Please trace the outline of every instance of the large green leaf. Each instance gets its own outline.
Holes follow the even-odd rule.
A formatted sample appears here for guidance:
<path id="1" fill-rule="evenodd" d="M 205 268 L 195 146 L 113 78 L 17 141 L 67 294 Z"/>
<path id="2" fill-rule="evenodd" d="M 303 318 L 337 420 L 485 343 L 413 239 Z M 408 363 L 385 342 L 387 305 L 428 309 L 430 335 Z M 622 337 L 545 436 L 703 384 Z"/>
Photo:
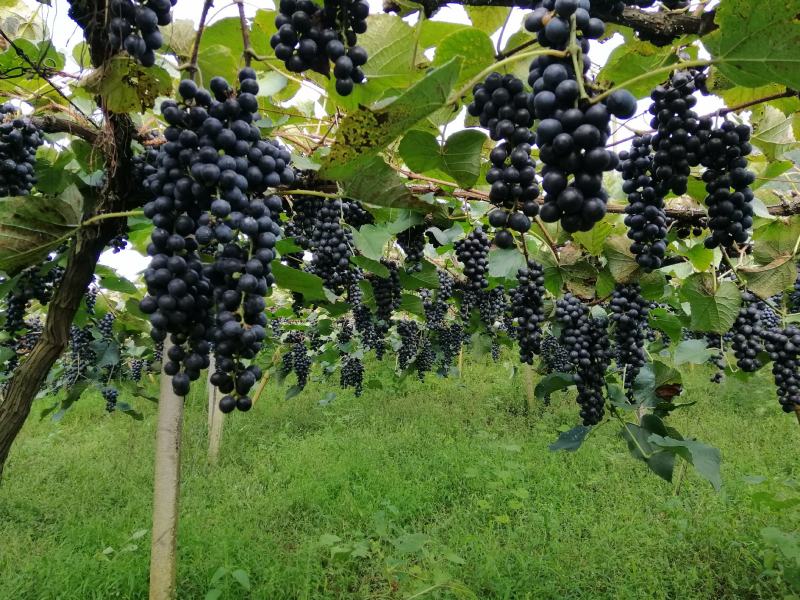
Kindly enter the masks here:
<path id="1" fill-rule="evenodd" d="M 450 135 L 443 146 L 440 146 L 435 136 L 427 131 L 411 130 L 403 138 L 399 145 L 398 150 L 403 160 L 410 169 L 422 173 L 430 171 L 439 170 L 453 178 L 457 184 L 464 188 L 468 188 L 474 185 L 480 173 L 481 163 L 481 150 L 487 138 L 484 133 L 469 128 Z"/>
<path id="2" fill-rule="evenodd" d="M 69 188 L 75 193 L 66 193 L 59 198 L 38 196 L 0 198 L 0 270 L 12 273 L 39 261 L 78 228 L 80 222 L 82 198 L 75 188 Z"/>
<path id="3" fill-rule="evenodd" d="M 715 21 L 720 28 L 703 38 L 703 44 L 711 54 L 721 72 L 734 83 L 746 87 L 754 87 L 777 83 L 796 89 L 800 88 L 800 21 L 797 17 L 800 8 L 795 0 L 723 0 L 716 9 Z"/>
<path id="4" fill-rule="evenodd" d="M 738 272 L 746 281 L 749 289 L 754 293 L 762 298 L 768 298 L 792 287 L 797 277 L 797 266 L 791 254 L 778 257 L 767 265 L 740 268 Z"/>
<path id="5" fill-rule="evenodd" d="M 457 31 L 444 38 L 437 46 L 433 63 L 436 67 L 445 64 L 456 57 L 462 57 L 461 71 L 458 79 L 459 83 L 468 81 L 495 62 L 495 52 L 491 40 L 487 34 L 479 30 L 470 28 Z"/>
<path id="6" fill-rule="evenodd" d="M 796 147 L 796 142 L 792 127 L 795 119 L 795 115 L 786 116 L 778 109 L 770 106 L 766 106 L 762 117 L 754 122 L 752 141 L 765 155 L 769 161 L 773 162 L 783 158 L 786 153 Z"/>
<path id="7" fill-rule="evenodd" d="M 88 91 L 104 98 L 106 108 L 114 112 L 144 112 L 154 106 L 157 97 L 170 95 L 172 91 L 172 81 L 170 75 L 163 68 L 156 66 L 145 68 L 135 61 L 126 56 L 121 55 L 113 58 L 85 79 L 84 85 Z"/>
<path id="8" fill-rule="evenodd" d="M 605 255 L 608 261 L 608 267 L 615 281 L 619 283 L 626 283 L 634 279 L 634 275 L 640 270 L 640 268 L 634 256 L 630 251 L 630 240 L 623 236 L 613 236 L 606 239 L 605 244 Z"/>
<path id="9" fill-rule="evenodd" d="M 304 297 L 309 300 L 327 300 L 323 287 L 323 281 L 319 276 L 285 266 L 276 260 L 271 263 L 272 272 L 279 287 L 303 294 Z"/>
<path id="10" fill-rule="evenodd" d="M 333 179 L 344 179 L 351 177 L 377 154 L 403 133 L 425 117 L 444 105 L 457 78 L 460 68 L 461 60 L 456 58 L 441 67 L 430 70 L 426 76 L 385 107 L 375 110 L 365 108 L 349 115 L 342 121 L 337 133 L 335 143 L 322 166 L 322 176 Z"/>
<path id="11" fill-rule="evenodd" d="M 497 6 L 471 6 L 467 5 L 465 9 L 474 27 L 481 31 L 489 34 L 493 33 L 503 25 L 508 17 L 511 9 L 509 7 Z"/>
<path id="12" fill-rule="evenodd" d="M 679 456 L 694 466 L 697 472 L 713 486 L 715 490 L 719 490 L 722 483 L 720 471 L 721 455 L 718 449 L 698 441 L 688 440 L 680 440 L 653 433 L 647 439 L 654 446 Z"/>
<path id="13" fill-rule="evenodd" d="M 666 46 L 660 48 L 648 43 L 635 40 L 630 40 L 613 50 L 604 66 L 598 74 L 598 81 L 610 86 L 616 85 L 651 72 L 655 70 L 677 62 L 678 58 L 672 47 Z M 665 73 L 661 72 L 633 83 L 626 88 L 639 99 L 648 96 L 653 87 L 666 79 Z"/>
<path id="14" fill-rule="evenodd" d="M 691 307 L 691 329 L 697 331 L 706 331 L 718 333 L 724 333 L 728 331 L 736 318 L 741 302 L 741 294 L 736 284 L 731 281 L 715 282 L 714 273 L 697 273 L 690 276 L 685 280 L 681 289 L 681 294 Z"/>

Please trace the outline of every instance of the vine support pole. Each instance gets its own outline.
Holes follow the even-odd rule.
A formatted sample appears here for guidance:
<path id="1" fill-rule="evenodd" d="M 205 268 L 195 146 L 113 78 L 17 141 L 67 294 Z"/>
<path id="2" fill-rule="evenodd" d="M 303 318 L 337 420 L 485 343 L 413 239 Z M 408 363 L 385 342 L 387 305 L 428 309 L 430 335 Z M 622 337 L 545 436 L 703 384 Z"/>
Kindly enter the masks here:
<path id="1" fill-rule="evenodd" d="M 532 365 L 525 363 L 522 366 L 524 373 L 524 383 L 526 398 L 526 404 L 525 409 L 526 415 L 530 413 L 535 401 L 533 370 Z"/>
<path id="2" fill-rule="evenodd" d="M 175 394 L 172 388 L 171 377 L 161 372 L 154 477 L 152 535 L 150 565 L 150 600 L 173 600 L 176 595 L 177 549 L 177 536 L 180 484 L 180 471 L 181 439 L 184 405 L 184 399 Z M 170 344 L 165 342 L 165 355 Z"/>
<path id="3" fill-rule="evenodd" d="M 209 464 L 214 465 L 218 463 L 224 420 L 224 416 L 219 407 L 219 401 L 216 387 L 211 384 L 210 380 L 211 376 L 215 371 L 215 359 L 213 355 L 210 358 L 210 363 L 208 371 L 207 389 L 208 409 L 208 450 L 207 457 Z"/>

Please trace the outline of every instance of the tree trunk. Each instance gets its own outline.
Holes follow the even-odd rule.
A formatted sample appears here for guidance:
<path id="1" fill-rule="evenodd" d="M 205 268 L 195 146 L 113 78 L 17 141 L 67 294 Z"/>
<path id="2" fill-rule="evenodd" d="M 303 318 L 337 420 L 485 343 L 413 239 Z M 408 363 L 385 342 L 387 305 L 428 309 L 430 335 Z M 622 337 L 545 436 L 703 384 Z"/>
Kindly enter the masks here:
<path id="1" fill-rule="evenodd" d="M 45 380 L 52 366 L 66 348 L 69 340 L 70 328 L 86 289 L 92 278 L 100 253 L 119 226 L 119 220 L 108 220 L 96 226 L 87 227 L 79 232 L 74 246 L 69 255 L 64 275 L 49 305 L 45 326 L 39 340 L 30 354 L 17 369 L 0 404 L 0 479 L 11 447 L 29 414 L 34 399 Z"/>
<path id="2" fill-rule="evenodd" d="M 160 386 L 154 481 L 150 576 L 150 600 L 172 600 L 176 594 L 177 550 L 177 534 L 179 507 L 181 438 L 184 404 L 184 400 L 172 391 L 171 378 L 162 372 Z M 169 343 L 164 348 L 166 354 Z"/>

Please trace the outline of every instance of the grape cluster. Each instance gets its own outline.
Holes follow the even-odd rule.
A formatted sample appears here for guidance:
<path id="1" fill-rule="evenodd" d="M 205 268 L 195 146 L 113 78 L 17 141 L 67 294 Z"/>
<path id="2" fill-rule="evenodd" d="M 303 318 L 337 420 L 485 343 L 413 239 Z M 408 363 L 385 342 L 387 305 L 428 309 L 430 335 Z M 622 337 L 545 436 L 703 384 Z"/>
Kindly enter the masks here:
<path id="1" fill-rule="evenodd" d="M 378 336 L 372 313 L 367 305 L 363 301 L 363 293 L 360 287 L 357 283 L 353 283 L 348 288 L 347 297 L 353 314 L 354 326 L 360 337 L 364 347 L 374 349 L 379 352 L 382 352 L 383 345 L 382 336 Z"/>
<path id="2" fill-rule="evenodd" d="M 374 216 L 367 210 L 363 206 L 359 201 L 344 198 L 341 200 L 342 206 L 342 212 L 345 223 L 353 227 L 358 228 L 364 225 L 374 223 Z"/>
<path id="3" fill-rule="evenodd" d="M 424 257 L 424 251 L 426 240 L 425 235 L 426 226 L 423 224 L 415 225 L 400 233 L 397 237 L 398 244 L 405 254 L 406 270 L 410 272 L 420 271 L 422 268 L 422 261 Z"/>
<path id="4" fill-rule="evenodd" d="M 433 369 L 436 359 L 436 354 L 428 335 L 422 335 L 420 339 L 415 365 L 419 380 L 424 380 L 425 374 Z"/>
<path id="5" fill-rule="evenodd" d="M 778 395 L 778 400 L 784 412 L 790 413 L 797 410 L 800 405 L 800 328 L 793 325 L 783 330 L 777 329 L 765 332 L 765 348 L 773 362 L 772 371 Z"/>
<path id="6" fill-rule="evenodd" d="M 144 360 L 136 358 L 132 360 L 130 364 L 130 372 L 131 380 L 138 383 L 141 379 L 144 365 Z"/>
<path id="7" fill-rule="evenodd" d="M 438 332 L 438 341 L 441 354 L 440 365 L 445 375 L 453 364 L 456 358 L 459 354 L 463 345 L 465 336 L 463 326 L 457 322 L 453 322 L 446 326 L 441 328 Z"/>
<path id="8" fill-rule="evenodd" d="M 6 298 L 6 306 L 5 321 L 3 326 L 4 330 L 13 336 L 14 332 L 24 327 L 24 315 L 32 300 L 37 300 L 42 306 L 47 305 L 52 297 L 54 291 L 60 282 L 64 272 L 63 267 L 53 266 L 51 262 L 47 269 L 32 267 L 23 271 Z"/>
<path id="9" fill-rule="evenodd" d="M 340 387 L 345 388 L 352 387 L 357 398 L 363 393 L 363 386 L 364 368 L 362 360 L 358 357 L 354 355 L 350 355 L 343 358 L 342 362 L 340 378 Z"/>
<path id="10" fill-rule="evenodd" d="M 381 360 L 384 350 L 384 346 L 382 342 L 391 326 L 391 319 L 394 311 L 400 308 L 402 288 L 399 277 L 398 267 L 395 262 L 383 259 L 381 263 L 388 269 L 389 273 L 387 277 L 381 277 L 371 273 L 366 277 L 372 285 L 376 307 L 374 328 L 376 337 L 379 342 L 375 348 L 377 357 Z"/>
<path id="11" fill-rule="evenodd" d="M 160 147 L 156 172 L 147 178 L 146 187 L 156 197 L 144 206 L 144 215 L 152 220 L 154 226 L 147 252 L 153 258 L 144 275 L 148 293 L 139 306 L 150 318 L 153 340 L 162 341 L 170 334 L 172 344 L 163 371 L 172 378 L 174 393 L 184 396 L 209 363 L 209 352 L 213 343 L 217 358 L 217 370 L 211 382 L 231 398 L 222 397 L 221 405 L 247 410 L 252 403 L 246 394 L 258 378 L 242 361 L 254 359 L 266 335 L 265 295 L 273 282 L 270 263 L 275 258 L 274 246 L 281 232 L 279 222 L 271 218 L 282 210 L 282 201 L 277 196 L 259 197 L 269 188 L 295 181 L 288 151 L 262 138 L 253 123 L 258 117 L 256 73 L 250 68 L 240 70 L 238 95 L 222 77 L 211 78 L 209 91 L 197 87 L 190 79 L 181 82 L 178 89 L 182 101 L 166 100 L 160 106 L 168 125 L 164 133 L 167 142 Z M 200 259 L 200 250 L 212 257 L 210 263 Z"/>
<path id="12" fill-rule="evenodd" d="M 342 225 L 342 201 L 337 199 L 324 202 L 317 209 L 309 245 L 312 256 L 310 271 L 323 279 L 327 288 L 337 293 L 356 280 L 356 275 L 350 263 L 350 258 L 354 253 L 353 249 L 354 245 L 351 231 Z"/>
<path id="13" fill-rule="evenodd" d="M 707 168 L 702 176 L 708 194 L 705 200 L 708 211 L 711 235 L 705 241 L 705 246 L 709 248 L 722 247 L 730 250 L 737 245 L 747 242 L 753 222 L 753 213 L 752 202 L 754 195 L 750 186 L 755 178 L 753 173 L 747 169 L 747 157 L 753 149 L 749 141 L 751 132 L 750 126 L 745 124 L 736 125 L 729 121 L 724 121 L 720 127 L 698 133 L 704 149 L 701 164 Z"/>
<path id="14" fill-rule="evenodd" d="M 489 239 L 481 228 L 476 228 L 463 239 L 456 242 L 455 247 L 456 256 L 463 267 L 467 289 L 475 291 L 488 287 L 487 271 L 488 267 Z"/>
<path id="15" fill-rule="evenodd" d="M 526 268 L 519 269 L 517 273 L 517 286 L 512 294 L 511 305 L 519 347 L 520 361 L 532 365 L 534 356 L 540 352 L 541 325 L 545 318 L 543 303 L 544 299 L 544 276 L 542 266 L 534 261 L 529 260 Z"/>
<path id="16" fill-rule="evenodd" d="M 397 353 L 398 361 L 398 365 L 401 370 L 405 370 L 410 365 L 417 353 L 420 340 L 420 328 L 416 321 L 404 319 L 397 322 L 396 326 L 397 332 L 400 338 L 401 345 Z"/>
<path id="17" fill-rule="evenodd" d="M 490 153 L 491 168 L 487 171 L 486 180 L 491 186 L 489 197 L 491 203 L 497 207 L 489 216 L 492 226 L 500 229 L 495 236 L 495 243 L 502 248 L 513 247 L 513 236 L 507 228 L 523 233 L 529 230 L 531 225 L 530 219 L 538 214 L 539 207 L 535 201 L 540 191 L 535 179 L 537 166 L 531 155 L 532 134 L 530 128 L 533 123 L 529 95 L 520 79 L 511 74 L 503 75 L 496 72 L 487 76 L 486 80 L 473 88 L 473 100 L 467 108 L 470 114 L 479 118 L 480 124 L 489 130 L 491 138 L 499 143 Z"/>
<path id="18" fill-rule="evenodd" d="M 119 392 L 116 388 L 108 386 L 102 387 L 101 393 L 106 404 L 105 410 L 110 413 L 116 409 L 117 402 L 118 400 Z"/>
<path id="19" fill-rule="evenodd" d="M 570 361 L 576 368 L 575 382 L 578 389 L 577 401 L 581 408 L 580 415 L 585 426 L 595 425 L 601 421 L 604 413 L 604 403 L 605 375 L 610 359 L 610 345 L 607 333 L 607 323 L 605 318 L 591 318 L 585 305 L 577 298 L 568 292 L 556 302 L 556 319 L 562 325 L 561 342 L 569 351 Z"/>
<path id="20" fill-rule="evenodd" d="M 773 311 L 761 303 L 756 296 L 749 292 L 742 292 L 743 304 L 731 328 L 733 336 L 732 343 L 732 348 L 737 361 L 737 366 L 745 372 L 753 372 L 764 366 L 758 356 L 762 349 L 762 338 L 765 328 L 762 322 L 762 313 L 765 309 L 770 311 L 774 315 Z"/>
<path id="21" fill-rule="evenodd" d="M 489 331 L 494 332 L 504 327 L 504 317 L 508 309 L 508 299 L 506 295 L 504 286 L 500 285 L 488 290 L 481 290 L 477 292 L 477 299 L 476 303 L 481 321 Z"/>
<path id="22" fill-rule="evenodd" d="M 536 34 L 541 46 L 564 51 L 570 38 L 570 21 L 574 16 L 582 53 L 582 73 L 576 73 L 570 59 L 543 55 L 534 59 L 530 66 L 528 81 L 532 88 L 530 108 L 539 121 L 535 141 L 540 150 L 539 156 L 544 165 L 542 172 L 542 187 L 546 194 L 539 214 L 546 223 L 559 221 L 567 232 L 589 231 L 606 213 L 607 194 L 602 187 L 602 172 L 616 168 L 618 160 L 616 153 L 607 150 L 605 145 L 610 133 L 609 124 L 611 115 L 624 119 L 635 115 L 636 100 L 627 90 L 616 90 L 603 101 L 593 103 L 580 97 L 582 82 L 591 64 L 586 55 L 589 49 L 589 40 L 601 37 L 605 29 L 603 21 L 590 15 L 590 0 L 545 0 L 525 19 L 525 27 Z"/>
<path id="23" fill-rule="evenodd" d="M 155 63 L 155 52 L 163 45 L 163 37 L 158 26 L 166 26 L 172 22 L 171 10 L 178 0 L 110 0 L 105 20 L 98 22 L 106 29 L 109 46 L 112 52 L 118 52 L 123 49 L 147 68 Z M 91 3 L 71 2 L 68 14 L 74 20 L 85 30 L 87 40 L 94 36 L 94 30 L 98 23 Z"/>
<path id="24" fill-rule="evenodd" d="M 551 335 L 545 335 L 540 342 L 540 352 L 543 365 L 546 373 L 555 373 L 559 372 L 568 373 L 574 371 L 574 366 L 571 362 L 569 352 L 556 338 Z"/>
<path id="25" fill-rule="evenodd" d="M 610 317 L 614 327 L 617 365 L 624 369 L 624 384 L 630 398 L 633 383 L 645 361 L 644 343 L 647 329 L 649 310 L 649 304 L 641 295 L 641 289 L 638 283 L 617 285 L 612 292 L 609 308 L 611 313 Z"/>
<path id="26" fill-rule="evenodd" d="M 99 290 L 94 285 L 90 285 L 87 289 L 84 295 L 84 301 L 86 308 L 87 314 L 93 315 L 95 311 L 96 303 Z"/>
<path id="27" fill-rule="evenodd" d="M 0 105 L 0 197 L 27 195 L 36 183 L 35 170 L 35 157 L 37 149 L 43 142 L 43 134 L 39 129 L 29 118 L 22 116 L 14 105 L 7 103 Z"/>
<path id="28" fill-rule="evenodd" d="M 336 92 L 343 96 L 350 95 L 355 85 L 361 83 L 366 79 L 362 68 L 367 62 L 367 53 L 363 47 L 357 45 L 357 35 L 366 33 L 369 5 L 366 0 L 325 0 L 323 7 L 310 0 L 280 0 L 275 23 L 277 31 L 269 40 L 277 58 L 283 61 L 288 71 L 299 73 L 310 69 L 329 76 L 332 62 Z"/>
<path id="29" fill-rule="evenodd" d="M 647 272 L 661 267 L 666 250 L 667 218 L 665 213 L 663 195 L 654 183 L 651 174 L 653 164 L 651 142 L 651 136 L 646 135 L 633 138 L 630 151 L 624 151 L 619 154 L 620 162 L 618 168 L 623 178 L 622 191 L 627 194 L 628 204 L 625 209 L 626 215 L 624 222 L 628 229 L 627 235 L 632 241 L 630 248 L 640 266 Z"/>
<path id="30" fill-rule="evenodd" d="M 107 341 L 113 339 L 113 325 L 116 319 L 115 315 L 111 312 L 107 312 L 98 323 L 98 329 L 101 335 L 103 340 Z"/>

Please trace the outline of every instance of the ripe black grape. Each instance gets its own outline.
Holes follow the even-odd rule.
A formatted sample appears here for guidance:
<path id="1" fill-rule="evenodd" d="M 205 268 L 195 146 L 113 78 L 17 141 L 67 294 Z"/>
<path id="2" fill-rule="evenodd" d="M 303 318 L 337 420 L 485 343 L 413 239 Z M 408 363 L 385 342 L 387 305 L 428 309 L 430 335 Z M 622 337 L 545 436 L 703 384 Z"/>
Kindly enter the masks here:
<path id="1" fill-rule="evenodd" d="M 778 400 L 784 412 L 789 413 L 797 411 L 800 406 L 800 328 L 792 325 L 783 330 L 777 329 L 765 332 L 765 347 L 772 360 L 772 371 L 778 395 Z"/>
<path id="2" fill-rule="evenodd" d="M 649 310 L 649 304 L 641 295 L 641 289 L 638 283 L 617 285 L 613 291 L 609 305 L 611 314 L 610 318 L 614 326 L 616 358 L 617 364 L 623 371 L 624 385 L 630 397 L 633 383 L 645 361 L 644 345 L 647 329 Z"/>
<path id="3" fill-rule="evenodd" d="M 585 426 L 596 425 L 602 420 L 604 409 L 605 374 L 608 368 L 610 359 L 610 345 L 607 333 L 607 319 L 590 317 L 587 307 L 576 297 L 568 293 L 556 302 L 556 318 L 562 327 L 560 342 L 569 350 L 570 362 L 576 366 L 575 382 L 578 389 L 577 401 L 581 407 L 580 415 Z"/>
<path id="4" fill-rule="evenodd" d="M 364 368 L 362 360 L 357 356 L 351 355 L 343 357 L 342 362 L 340 378 L 340 387 L 345 388 L 352 387 L 356 397 L 361 396 L 363 389 L 363 384 Z"/>
<path id="5" fill-rule="evenodd" d="M 23 196 L 28 194 L 36 183 L 35 168 L 35 157 L 37 149 L 43 142 L 43 134 L 35 124 L 28 118 L 23 116 L 13 104 L 7 103 L 0 105 L 0 197 L 11 196 Z"/>
<path id="6" fill-rule="evenodd" d="M 345 287 L 356 281 L 356 273 L 350 262 L 350 258 L 354 253 L 354 245 L 351 231 L 342 225 L 342 202 L 337 199 L 326 201 L 320 205 L 315 215 L 312 233 L 309 242 L 309 248 L 312 253 L 312 260 L 309 270 L 323 279 L 327 288 L 339 294 Z"/>
<path id="7" fill-rule="evenodd" d="M 103 398 L 106 402 L 106 411 L 110 413 L 116 409 L 119 393 L 117 389 L 109 386 L 104 386 L 101 391 Z"/>
<path id="8" fill-rule="evenodd" d="M 518 284 L 512 293 L 511 302 L 511 313 L 514 319 L 516 335 L 519 346 L 520 361 L 524 363 L 533 364 L 533 357 L 540 352 L 541 325 L 545 318 L 543 305 L 544 297 L 544 278 L 542 266 L 534 261 L 528 261 L 527 267 L 518 270 L 517 275 Z"/>
<path id="9" fill-rule="evenodd" d="M 418 323 L 411 320 L 404 319 L 397 322 L 396 326 L 397 332 L 400 338 L 401 344 L 397 354 L 398 358 L 398 365 L 401 370 L 405 370 L 409 366 L 416 356 L 420 340 L 420 329 Z"/>
<path id="10" fill-rule="evenodd" d="M 279 12 L 275 19 L 276 32 L 269 40 L 277 58 L 283 61 L 289 71 L 299 73 L 310 69 L 327 76 L 332 69 L 336 82 L 336 92 L 343 96 L 350 95 L 355 84 L 361 83 L 366 79 L 362 68 L 367 60 L 367 54 L 363 47 L 357 45 L 357 35 L 367 31 L 366 19 L 369 13 L 369 4 L 364 0 L 344 0 L 340 2 L 325 2 L 324 7 L 318 5 L 311 0 L 281 0 L 278 5 Z"/>
<path id="11" fill-rule="evenodd" d="M 457 258 L 462 265 L 466 281 L 467 289 L 475 291 L 488 287 L 488 280 L 486 276 L 488 269 L 489 240 L 480 227 L 469 233 L 467 237 L 455 243 L 455 250 Z"/>
<path id="12" fill-rule="evenodd" d="M 749 292 L 742 292 L 743 304 L 731 328 L 733 336 L 732 343 L 732 348 L 737 361 L 737 366 L 745 372 L 754 372 L 763 366 L 757 355 L 763 350 L 762 342 L 765 327 L 762 321 L 762 313 L 765 308 L 771 312 L 771 310 L 760 302 L 756 296 Z"/>
<path id="13" fill-rule="evenodd" d="M 425 235 L 426 225 L 420 224 L 411 227 L 397 235 L 397 240 L 398 244 L 405 254 L 406 270 L 410 272 L 420 271 L 422 267 L 422 261 L 424 257 L 424 251 L 426 240 Z"/>
<path id="14" fill-rule="evenodd" d="M 558 372 L 569 373 L 574 370 L 574 366 L 571 362 L 569 352 L 556 338 L 551 335 L 545 335 L 540 342 L 540 350 L 542 362 L 545 372 L 549 374 Z"/>

